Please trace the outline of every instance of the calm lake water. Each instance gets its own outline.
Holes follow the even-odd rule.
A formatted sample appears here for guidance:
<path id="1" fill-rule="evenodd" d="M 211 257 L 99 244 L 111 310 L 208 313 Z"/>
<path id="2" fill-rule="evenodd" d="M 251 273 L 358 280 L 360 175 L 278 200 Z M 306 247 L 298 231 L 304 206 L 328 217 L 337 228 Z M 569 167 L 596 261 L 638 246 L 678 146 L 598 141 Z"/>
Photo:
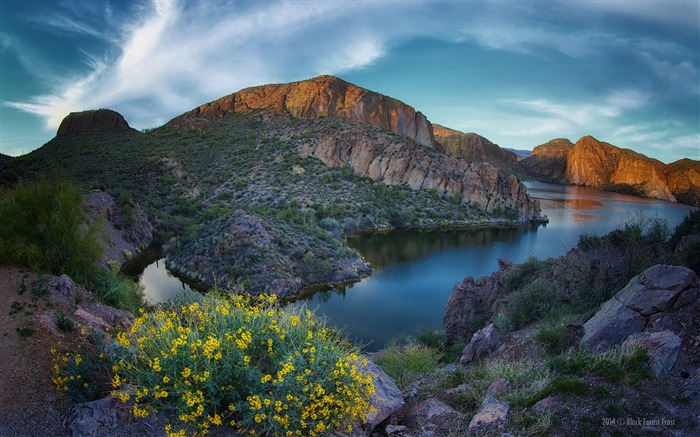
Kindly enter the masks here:
<path id="1" fill-rule="evenodd" d="M 359 282 L 342 288 L 318 292 L 290 305 L 306 304 L 320 315 L 325 315 L 331 324 L 345 330 L 349 337 L 365 345 L 368 351 L 377 350 L 394 338 L 415 333 L 420 328 L 442 329 L 442 319 L 447 301 L 455 284 L 468 276 L 481 277 L 498 269 L 498 258 L 504 258 L 517 263 L 533 256 L 543 259 L 562 255 L 577 243 L 578 235 L 584 232 L 602 235 L 639 216 L 663 218 L 673 227 L 691 210 L 689 206 L 584 188 L 541 183 L 527 183 L 530 195 L 540 200 L 543 211 L 550 219 L 550 224 L 443 231 L 399 231 L 356 235 L 348 239 L 348 244 L 360 252 L 374 267 L 373 275 Z M 162 261 L 146 268 L 140 279 L 150 300 L 163 301 L 186 286 L 167 272 Z"/>

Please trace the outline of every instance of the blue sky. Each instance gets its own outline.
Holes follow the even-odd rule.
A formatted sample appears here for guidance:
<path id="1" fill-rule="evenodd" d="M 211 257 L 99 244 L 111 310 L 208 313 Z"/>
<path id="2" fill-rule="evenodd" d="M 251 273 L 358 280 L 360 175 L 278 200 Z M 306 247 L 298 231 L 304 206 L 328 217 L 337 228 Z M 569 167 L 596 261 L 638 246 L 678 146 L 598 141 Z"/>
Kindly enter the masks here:
<path id="1" fill-rule="evenodd" d="M 137 129 L 155 127 L 194 107 L 249 86 L 300 80 L 330 73 L 361 86 L 402 100 L 424 113 L 433 122 L 464 131 L 478 133 L 505 147 L 527 149 L 561 136 L 575 141 L 585 134 L 669 162 L 686 157 L 700 160 L 700 7 L 698 1 L 408 1 L 244 1 L 200 0 L 70 1 L 0 0 L 1 109 L 0 152 L 12 155 L 30 152 L 52 138 L 62 118 L 72 111 L 109 107 L 119 112 Z"/>

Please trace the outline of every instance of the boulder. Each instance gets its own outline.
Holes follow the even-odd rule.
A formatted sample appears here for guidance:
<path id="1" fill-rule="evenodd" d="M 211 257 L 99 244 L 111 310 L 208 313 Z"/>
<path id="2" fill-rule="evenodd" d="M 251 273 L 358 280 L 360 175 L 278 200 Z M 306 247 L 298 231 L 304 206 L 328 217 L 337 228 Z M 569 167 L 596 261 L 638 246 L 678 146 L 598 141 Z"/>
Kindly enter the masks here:
<path id="1" fill-rule="evenodd" d="M 475 281 L 473 277 L 468 277 L 455 286 L 446 306 L 443 322 L 448 338 L 453 341 L 469 339 L 474 330 L 474 326 L 483 321 L 489 319 L 495 314 L 498 307 L 503 301 L 504 295 L 502 291 L 503 278 L 515 265 L 505 259 L 499 259 L 499 270 L 488 276 L 483 277 Z"/>
<path id="2" fill-rule="evenodd" d="M 697 277 L 693 271 L 685 267 L 665 265 L 656 265 L 647 269 L 633 279 L 611 299 L 603 304 L 598 312 L 584 324 L 584 334 L 582 342 L 596 349 L 605 349 L 621 343 L 631 335 L 645 331 L 657 331 L 671 329 L 679 325 L 676 320 L 685 313 L 684 309 L 696 301 L 700 292 L 700 284 Z"/>
<path id="3" fill-rule="evenodd" d="M 378 366 L 369 360 L 363 370 L 363 372 L 371 373 L 375 375 L 373 383 L 375 392 L 371 395 L 370 404 L 374 407 L 373 411 L 366 414 L 366 421 L 364 428 L 370 431 L 390 416 L 404 405 L 404 399 L 394 380 L 389 376 Z"/>
<path id="4" fill-rule="evenodd" d="M 681 338 L 669 330 L 658 332 L 644 332 L 631 335 L 624 341 L 623 348 L 634 346 L 640 347 L 648 352 L 652 371 L 657 376 L 670 372 L 678 356 L 682 342 Z"/>
<path id="5" fill-rule="evenodd" d="M 479 434 L 492 433 L 498 431 L 502 431 L 506 421 L 509 410 L 509 403 L 499 401 L 489 394 L 483 401 L 478 411 L 470 422 L 468 429 L 471 434 Z"/>
<path id="6" fill-rule="evenodd" d="M 460 360 L 460 364 L 465 365 L 483 357 L 487 355 L 498 346 L 500 338 L 500 334 L 497 328 L 492 323 L 490 325 L 476 332 L 473 336 L 470 342 L 464 349 Z"/>
<path id="7" fill-rule="evenodd" d="M 117 397 L 110 396 L 95 401 L 78 404 L 71 411 L 66 421 L 66 426 L 69 437 L 94 437 L 112 434 L 111 429 L 117 426 L 118 423 L 126 421 L 130 415 L 130 411 L 129 407 L 121 403 Z"/>
<path id="8" fill-rule="evenodd" d="M 532 410 L 540 414 L 548 414 L 557 412 L 562 406 L 561 401 L 561 396 L 557 395 L 552 395 L 540 400 L 532 406 Z"/>
<path id="9" fill-rule="evenodd" d="M 53 279 L 47 284 L 49 299 L 52 304 L 61 305 L 71 305 L 75 304 L 77 300 L 87 297 L 85 291 L 75 284 L 69 276 L 65 274 Z"/>
<path id="10" fill-rule="evenodd" d="M 463 415 L 448 405 L 434 398 L 430 398 L 412 406 L 404 416 L 402 423 L 410 429 L 419 432 L 419 435 L 445 435 L 449 430 L 450 425 L 462 419 Z"/>

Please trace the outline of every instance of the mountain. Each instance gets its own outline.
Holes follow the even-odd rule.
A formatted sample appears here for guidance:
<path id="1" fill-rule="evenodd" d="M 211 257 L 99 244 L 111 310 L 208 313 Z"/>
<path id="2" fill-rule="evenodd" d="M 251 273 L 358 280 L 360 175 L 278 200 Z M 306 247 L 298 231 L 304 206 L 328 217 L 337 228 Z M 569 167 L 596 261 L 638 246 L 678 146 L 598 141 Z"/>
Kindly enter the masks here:
<path id="1" fill-rule="evenodd" d="M 324 75 L 309 80 L 284 84 L 264 85 L 245 89 L 212 102 L 200 106 L 170 121 L 169 126 L 184 127 L 182 126 L 204 127 L 232 112 L 248 112 L 258 109 L 270 110 L 277 115 L 285 114 L 302 119 L 314 119 L 322 117 L 329 117 L 370 124 L 413 139 L 422 145 L 432 146 L 434 142 L 431 124 L 423 114 L 400 101 L 368 90 L 346 82 L 334 76 Z"/>
<path id="2" fill-rule="evenodd" d="M 529 150 L 522 149 L 506 148 L 502 148 L 507 151 L 511 152 L 515 154 L 519 160 L 529 157 L 531 155 L 531 151 Z"/>
<path id="3" fill-rule="evenodd" d="M 530 176 L 540 180 L 559 183 L 579 185 L 670 201 L 679 201 L 695 205 L 700 205 L 700 162 L 686 159 L 668 165 L 628 149 L 623 149 L 585 135 L 574 144 L 565 139 L 557 139 L 536 147 L 529 158 L 524 159 L 520 164 Z"/>
<path id="4" fill-rule="evenodd" d="M 69 115 L 58 130 L 62 133 L 32 153 L 10 160 L 17 175 L 35 177 L 58 172 L 69 176 L 86 188 L 105 190 L 120 199 L 137 202 L 149 215 L 158 239 L 168 242 L 164 247 L 167 266 L 182 277 L 227 289 L 293 295 L 306 287 L 355 280 L 369 273 L 369 266 L 341 237 L 354 231 L 409 227 L 460 226 L 498 221 L 515 222 L 540 218 L 539 203 L 528 196 L 526 187 L 513 175 L 503 174 L 495 165 L 446 155 L 434 137 L 432 125 L 423 115 L 402 102 L 356 86 L 327 75 L 306 81 L 248 88 L 182 114 L 161 127 L 144 133 L 132 130 L 119 114 L 104 109 Z"/>
<path id="5" fill-rule="evenodd" d="M 433 125 L 434 136 L 437 142 L 436 148 L 446 155 L 471 161 L 491 163 L 502 169 L 511 169 L 516 168 L 517 156 L 513 153 L 504 149 L 493 143 L 484 137 L 474 133 L 465 133 L 451 129 L 438 125 Z"/>

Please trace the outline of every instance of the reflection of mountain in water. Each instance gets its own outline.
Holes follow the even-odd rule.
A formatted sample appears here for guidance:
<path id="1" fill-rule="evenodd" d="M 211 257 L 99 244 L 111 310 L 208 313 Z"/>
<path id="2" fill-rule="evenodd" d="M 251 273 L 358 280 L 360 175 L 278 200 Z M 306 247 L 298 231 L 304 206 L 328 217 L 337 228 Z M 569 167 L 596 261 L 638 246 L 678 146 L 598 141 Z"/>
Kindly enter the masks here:
<path id="1" fill-rule="evenodd" d="M 469 247 L 487 246 L 497 242 L 510 242 L 514 241 L 527 232 L 535 232 L 539 225 L 531 224 L 514 227 L 497 227 L 476 229 L 420 231 L 416 230 L 397 230 L 383 233 L 361 234 L 348 238 L 348 245 L 361 253 L 374 268 L 380 267 L 395 263 L 401 263 L 427 257 L 433 254 L 450 249 Z"/>

